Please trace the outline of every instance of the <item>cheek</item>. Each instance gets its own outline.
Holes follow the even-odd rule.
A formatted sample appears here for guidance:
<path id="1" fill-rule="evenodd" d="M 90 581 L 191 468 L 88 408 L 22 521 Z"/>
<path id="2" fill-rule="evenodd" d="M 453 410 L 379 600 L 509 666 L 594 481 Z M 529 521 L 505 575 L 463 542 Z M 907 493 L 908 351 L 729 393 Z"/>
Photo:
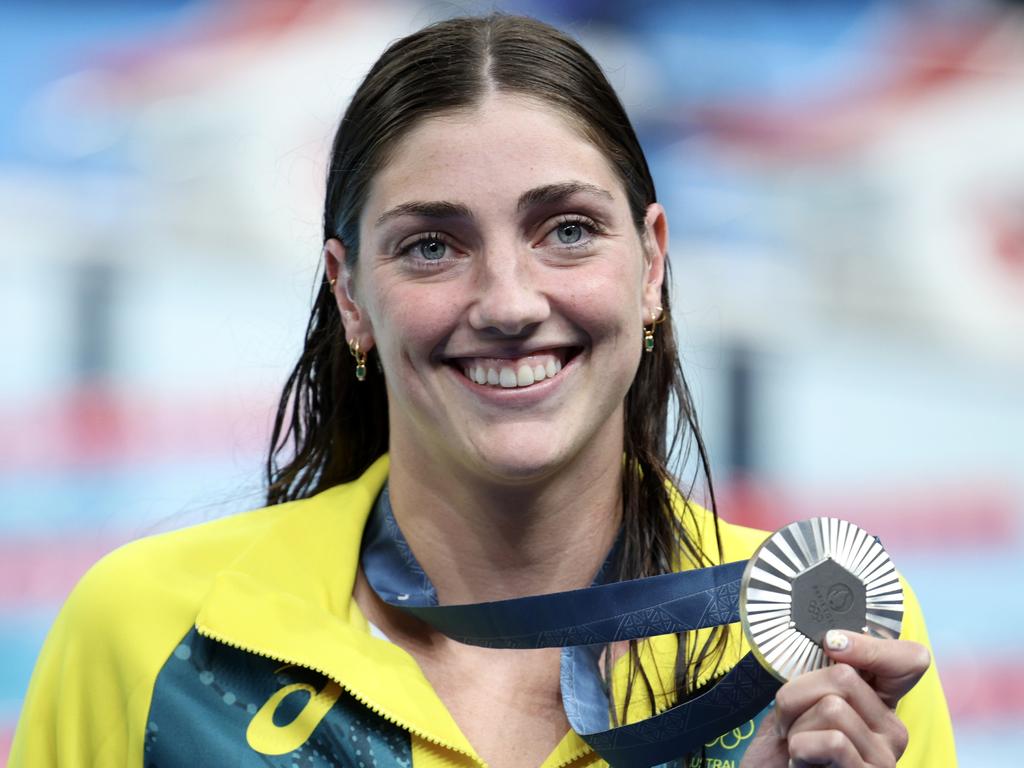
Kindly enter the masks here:
<path id="1" fill-rule="evenodd" d="M 566 294 L 566 305 L 577 322 L 589 329 L 595 337 L 627 336 L 635 332 L 639 339 L 642 301 L 642 290 L 636 275 L 632 273 L 625 274 L 621 271 L 575 276 L 570 282 L 573 288 Z"/>
<path id="2" fill-rule="evenodd" d="M 433 286 L 396 286 L 382 288 L 375 298 L 374 327 L 382 355 L 399 354 L 402 358 L 427 356 L 451 331 L 458 308 L 444 290 L 432 290 Z"/>

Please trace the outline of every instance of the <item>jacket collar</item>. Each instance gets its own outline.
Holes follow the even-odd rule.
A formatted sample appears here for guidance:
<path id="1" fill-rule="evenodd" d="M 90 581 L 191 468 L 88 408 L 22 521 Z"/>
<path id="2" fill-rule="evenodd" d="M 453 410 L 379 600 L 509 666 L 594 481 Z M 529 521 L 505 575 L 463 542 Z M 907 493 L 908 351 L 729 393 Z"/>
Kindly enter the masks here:
<path id="1" fill-rule="evenodd" d="M 277 507 L 274 521 L 254 540 L 248 549 L 216 575 L 211 589 L 201 605 L 195 624 L 200 634 L 253 653 L 318 671 L 342 686 L 365 706 L 426 739 L 479 759 L 412 657 L 399 647 L 370 635 L 367 621 L 352 598 L 363 528 L 370 510 L 387 477 L 388 457 L 381 457 L 355 482 L 337 486 L 313 497 Z"/>

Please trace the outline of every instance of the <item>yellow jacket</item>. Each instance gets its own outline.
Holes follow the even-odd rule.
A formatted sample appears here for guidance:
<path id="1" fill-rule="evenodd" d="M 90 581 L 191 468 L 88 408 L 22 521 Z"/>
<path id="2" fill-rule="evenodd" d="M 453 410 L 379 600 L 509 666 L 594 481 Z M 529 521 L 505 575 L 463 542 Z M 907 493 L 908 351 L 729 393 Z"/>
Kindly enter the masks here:
<path id="1" fill-rule="evenodd" d="M 36 666 L 15 736 L 10 762 L 12 768 L 99 766 L 318 766 L 339 765 L 415 768 L 484 765 L 413 660 L 404 650 L 374 636 L 352 597 L 363 525 L 387 475 L 387 458 L 380 459 L 356 482 L 332 488 L 310 499 L 265 508 L 132 543 L 103 558 L 78 584 L 52 627 Z M 901 702 L 897 711 L 910 730 L 910 745 L 899 766 L 955 766 L 952 731 L 938 676 L 933 667 Z M 543 764 L 544 768 L 606 765 L 570 730 Z M 725 561 L 748 558 L 766 534 L 721 522 Z M 754 723 L 712 741 L 707 765 L 734 768 Z M 917 600 L 907 588 L 903 637 L 927 643 L 927 635 Z M 675 641 L 654 639 L 646 650 L 649 662 L 671 670 Z M 737 624 L 732 626 L 726 668 L 747 651 Z M 709 515 L 707 530 L 695 533 L 713 542 Z"/>

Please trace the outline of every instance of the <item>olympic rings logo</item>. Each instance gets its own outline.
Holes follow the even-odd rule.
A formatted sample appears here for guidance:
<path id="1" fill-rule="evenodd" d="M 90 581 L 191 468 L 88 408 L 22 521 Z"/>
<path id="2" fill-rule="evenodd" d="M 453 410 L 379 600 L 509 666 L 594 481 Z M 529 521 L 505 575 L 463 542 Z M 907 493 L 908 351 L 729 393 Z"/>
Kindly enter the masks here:
<path id="1" fill-rule="evenodd" d="M 708 748 L 718 745 L 727 750 L 735 749 L 739 744 L 752 736 L 755 730 L 755 724 L 753 718 L 743 726 L 735 728 L 706 744 Z"/>

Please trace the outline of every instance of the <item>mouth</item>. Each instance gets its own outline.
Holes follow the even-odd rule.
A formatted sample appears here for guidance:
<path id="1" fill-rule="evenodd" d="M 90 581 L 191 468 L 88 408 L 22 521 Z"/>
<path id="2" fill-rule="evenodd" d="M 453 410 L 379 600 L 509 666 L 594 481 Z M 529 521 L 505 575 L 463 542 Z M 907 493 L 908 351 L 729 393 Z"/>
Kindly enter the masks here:
<path id="1" fill-rule="evenodd" d="M 478 385 L 507 389 L 525 388 L 558 376 L 565 365 L 581 351 L 577 348 L 564 348 L 534 353 L 516 358 L 496 358 L 484 357 L 462 358 L 452 361 L 453 366 L 468 379 Z"/>

